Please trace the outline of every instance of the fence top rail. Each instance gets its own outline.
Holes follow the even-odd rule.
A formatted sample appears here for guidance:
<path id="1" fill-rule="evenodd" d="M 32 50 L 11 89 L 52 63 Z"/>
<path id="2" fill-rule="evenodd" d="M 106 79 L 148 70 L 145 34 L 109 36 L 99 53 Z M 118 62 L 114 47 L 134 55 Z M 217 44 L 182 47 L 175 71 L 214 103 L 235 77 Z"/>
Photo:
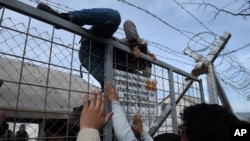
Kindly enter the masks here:
<path id="1" fill-rule="evenodd" d="M 105 44 L 110 44 L 115 47 L 127 52 L 131 53 L 130 49 L 123 44 L 120 43 L 111 39 L 107 39 L 99 37 L 95 35 L 89 31 L 75 24 L 48 13 L 31 6 L 28 5 L 17 0 L 0 0 L 0 5 L 7 8 L 12 10 L 23 14 L 48 23 L 52 25 L 58 26 L 66 30 L 84 37 L 90 38 L 94 40 L 97 40 Z M 164 62 L 160 60 L 152 61 L 152 59 L 148 56 L 144 54 L 142 54 L 142 58 L 155 64 L 182 75 L 192 79 L 192 80 L 199 81 L 199 79 L 191 74 L 173 66 Z"/>

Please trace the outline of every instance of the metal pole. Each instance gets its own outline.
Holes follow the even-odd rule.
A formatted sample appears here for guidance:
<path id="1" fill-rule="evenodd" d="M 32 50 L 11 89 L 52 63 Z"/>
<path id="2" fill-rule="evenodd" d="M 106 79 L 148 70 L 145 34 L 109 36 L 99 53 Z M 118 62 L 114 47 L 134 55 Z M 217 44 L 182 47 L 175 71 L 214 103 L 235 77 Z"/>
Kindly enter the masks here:
<path id="1" fill-rule="evenodd" d="M 106 59 L 105 63 L 104 74 L 106 77 L 104 85 L 108 82 L 112 82 L 113 78 L 112 74 L 114 73 L 109 73 L 113 71 L 113 48 L 112 44 L 108 44 L 106 48 Z M 112 128 L 113 126 L 111 121 L 109 121 L 106 125 L 104 129 L 104 141 L 112 141 L 112 136 L 113 138 L 112 132 Z M 111 108 L 111 103 L 108 99 L 107 94 L 106 97 L 106 104 L 105 108 L 106 112 L 107 113 L 113 110 Z M 105 89 L 104 92 L 106 93 Z"/>
<path id="2" fill-rule="evenodd" d="M 203 86 L 202 79 L 200 79 L 199 84 L 200 91 L 201 101 L 203 104 L 205 102 L 204 91 Z"/>
<path id="3" fill-rule="evenodd" d="M 177 135 L 178 131 L 178 126 L 177 117 L 176 106 L 175 93 L 174 86 L 173 71 L 170 69 L 168 72 L 169 77 L 169 81 L 170 95 L 171 112 L 172 117 L 173 133 L 176 133 Z"/>
<path id="4" fill-rule="evenodd" d="M 214 72 L 213 72 L 214 70 L 212 68 L 212 64 L 211 64 L 208 66 L 209 72 L 206 76 L 207 76 L 208 91 L 209 101 L 210 104 L 218 104 L 218 93 L 216 84 L 214 78 Z"/>

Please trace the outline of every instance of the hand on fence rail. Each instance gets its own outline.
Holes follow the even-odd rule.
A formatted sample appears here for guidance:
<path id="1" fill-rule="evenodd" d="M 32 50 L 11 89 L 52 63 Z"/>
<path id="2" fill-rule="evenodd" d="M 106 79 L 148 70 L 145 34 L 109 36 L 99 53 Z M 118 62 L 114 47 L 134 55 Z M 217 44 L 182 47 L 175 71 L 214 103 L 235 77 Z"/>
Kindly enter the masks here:
<path id="1" fill-rule="evenodd" d="M 135 131 L 134 133 L 127 119 L 124 111 L 120 103 L 119 102 L 119 97 L 115 87 L 114 87 L 112 83 L 107 83 L 105 87 L 107 92 L 108 97 L 112 103 L 111 102 L 112 111 L 114 114 L 112 118 L 113 126 L 115 134 L 116 137 L 118 141 L 128 141 L 137 140 L 137 137 L 145 141 L 153 141 L 152 137 L 148 134 L 148 132 L 143 131 L 143 129 L 141 121 L 139 115 L 136 115 L 134 119 L 134 124 L 133 126 L 138 134 L 140 135 L 136 136 L 135 135 Z"/>
<path id="2" fill-rule="evenodd" d="M 88 100 L 88 96 L 89 95 L 85 94 L 83 100 L 84 101 L 83 108 L 81 115 L 80 122 L 80 132 L 78 135 L 77 140 L 87 140 L 96 141 L 100 140 L 99 132 L 98 130 L 102 129 L 107 123 L 111 118 L 113 114 L 114 113 L 110 112 L 106 115 L 105 114 L 105 98 L 103 94 L 99 91 L 95 91 L 92 93 L 91 102 L 89 105 Z"/>

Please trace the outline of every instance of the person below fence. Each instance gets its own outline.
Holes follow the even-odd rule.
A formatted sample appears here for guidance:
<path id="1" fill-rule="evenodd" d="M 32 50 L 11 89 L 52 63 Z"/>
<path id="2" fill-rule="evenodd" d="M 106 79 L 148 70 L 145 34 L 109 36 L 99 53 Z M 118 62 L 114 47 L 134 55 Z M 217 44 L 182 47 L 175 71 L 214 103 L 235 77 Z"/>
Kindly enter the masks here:
<path id="1" fill-rule="evenodd" d="M 139 116 L 135 115 L 134 119 L 134 123 L 131 128 L 126 118 L 125 114 L 118 100 L 118 95 L 115 89 L 111 83 L 107 83 L 106 86 L 107 93 L 109 98 L 112 103 L 111 105 L 112 107 L 112 111 L 105 115 L 105 110 L 104 112 L 105 104 L 105 98 L 103 94 L 102 95 L 100 91 L 98 92 L 93 92 L 90 104 L 88 104 L 88 95 L 84 95 L 84 104 L 81 117 L 80 120 L 80 129 L 81 129 L 77 137 L 77 141 L 82 141 L 86 140 L 91 141 L 100 141 L 100 138 L 98 130 L 102 129 L 111 118 L 112 116 L 112 119 L 115 135 L 118 141 L 137 141 L 135 134 L 136 133 L 140 134 L 140 139 L 144 141 L 153 141 L 152 137 L 146 132 L 143 129 L 141 120 Z M 133 131 L 134 129 L 135 133 Z"/>
<path id="2" fill-rule="evenodd" d="M 119 97 L 115 87 L 114 87 L 112 83 L 107 83 L 105 86 L 107 93 L 109 99 L 111 103 L 112 110 L 114 114 L 112 117 L 113 126 L 115 134 L 116 137 L 118 141 L 137 141 L 136 135 L 134 134 L 139 135 L 139 139 L 143 141 L 153 141 L 152 137 L 147 132 L 143 130 L 142 121 L 139 115 L 134 115 L 134 123 L 131 128 L 128 122 L 124 111 L 119 101 Z"/>
<path id="3" fill-rule="evenodd" d="M 244 124 L 249 126 L 250 124 L 246 122 L 240 120 L 232 113 L 228 110 L 227 111 L 226 107 L 215 104 L 210 104 L 200 103 L 202 104 L 198 104 L 191 106 L 185 108 L 181 115 L 182 120 L 183 120 L 181 141 L 229 141 L 231 136 L 230 133 L 230 129 L 232 125 L 240 125 Z"/>
<path id="4" fill-rule="evenodd" d="M 0 110 L 0 140 L 9 141 L 13 140 L 13 133 L 10 129 L 9 131 L 9 125 L 6 120 L 6 115 L 4 111 Z"/>
<path id="5" fill-rule="evenodd" d="M 42 3 L 37 4 L 37 8 L 50 13 L 54 15 L 76 24 L 80 26 L 88 25 L 92 25 L 89 30 L 96 35 L 105 38 L 109 38 L 111 39 L 114 33 L 118 28 L 121 22 L 121 18 L 119 12 L 115 10 L 107 8 L 101 8 L 85 9 L 78 11 L 72 11 L 68 13 L 59 13 L 54 10 L 47 5 Z M 125 53 L 120 51 L 119 50 L 114 60 L 116 60 L 114 68 L 126 71 L 132 72 L 137 72 L 137 70 L 142 70 L 146 76 L 150 76 L 151 72 L 151 63 L 147 61 L 146 62 L 139 59 L 141 55 L 141 52 L 148 54 L 154 60 L 156 59 L 155 55 L 149 52 L 147 48 L 147 44 L 144 40 L 140 38 L 137 32 L 135 24 L 131 21 L 127 20 L 124 24 L 124 28 L 126 36 L 126 40 L 117 40 L 124 43 L 129 46 L 130 46 L 133 56 L 128 58 L 126 61 L 126 56 L 123 55 L 127 53 Z M 82 66 L 84 66 L 95 78 L 101 85 L 102 89 L 104 85 L 104 67 L 105 49 L 105 45 L 96 41 L 92 42 L 92 40 L 86 38 L 82 38 L 81 42 L 81 46 L 79 52 L 79 58 Z M 139 69 L 137 67 L 139 62 Z"/>
<path id="6" fill-rule="evenodd" d="M 63 119 L 47 119 L 45 120 L 44 129 L 44 140 L 47 141 L 76 141 L 76 137 L 78 132 L 79 132 L 79 129 L 74 129 L 67 121 L 69 120 Z"/>
<path id="7" fill-rule="evenodd" d="M 154 137 L 154 141 L 181 141 L 181 135 L 179 135 L 172 133 L 165 133 L 158 135 Z"/>
<path id="8" fill-rule="evenodd" d="M 2 110 L 0 110 L 0 124 L 1 130 L 6 120 L 6 115 L 4 111 Z"/>
<path id="9" fill-rule="evenodd" d="M 182 126 L 181 123 L 178 127 L 178 134 L 172 133 L 166 133 L 168 132 L 160 134 L 156 136 L 154 136 L 154 141 L 166 141 L 164 140 L 171 141 L 180 141 L 181 139 L 182 130 Z"/>
<path id="10" fill-rule="evenodd" d="M 26 130 L 26 126 L 23 124 L 22 123 L 19 127 L 19 131 L 17 131 L 15 135 L 15 139 L 18 141 L 28 141 L 29 140 L 29 136 Z"/>

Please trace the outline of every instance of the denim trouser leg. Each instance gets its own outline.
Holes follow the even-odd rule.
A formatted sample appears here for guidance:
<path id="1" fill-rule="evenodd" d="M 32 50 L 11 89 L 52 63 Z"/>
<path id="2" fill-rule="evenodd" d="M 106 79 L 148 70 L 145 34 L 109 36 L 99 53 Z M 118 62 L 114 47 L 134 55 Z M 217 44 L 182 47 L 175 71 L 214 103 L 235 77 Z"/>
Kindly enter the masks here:
<path id="1" fill-rule="evenodd" d="M 93 33 L 102 37 L 110 38 L 120 25 L 121 19 L 119 12 L 115 10 L 107 8 L 94 8 L 92 9 L 84 9 L 79 11 L 75 11 L 69 12 L 70 21 L 81 26 L 86 25 L 92 25 L 91 29 L 90 29 Z"/>
<path id="2" fill-rule="evenodd" d="M 85 9 L 78 11 L 73 11 L 69 13 L 70 21 L 81 26 L 86 25 L 93 25 L 90 29 L 90 31 L 99 36 L 103 37 L 108 38 L 112 37 L 114 33 L 117 29 L 118 28 L 121 21 L 121 18 L 119 12 L 115 10 L 104 8 L 95 8 L 93 9 Z M 101 44 L 97 42 L 93 42 L 91 43 L 90 39 L 82 39 L 79 54 L 79 58 L 82 66 L 86 68 L 95 78 L 98 81 L 103 85 L 104 79 L 104 67 L 105 49 L 105 45 Z"/>
<path id="3" fill-rule="evenodd" d="M 92 75 L 102 86 L 104 82 L 104 69 L 105 49 L 105 45 L 100 43 L 94 42 L 92 42 L 88 39 L 86 39 L 81 42 L 81 46 L 79 52 L 79 58 L 82 66 L 86 68 Z"/>

